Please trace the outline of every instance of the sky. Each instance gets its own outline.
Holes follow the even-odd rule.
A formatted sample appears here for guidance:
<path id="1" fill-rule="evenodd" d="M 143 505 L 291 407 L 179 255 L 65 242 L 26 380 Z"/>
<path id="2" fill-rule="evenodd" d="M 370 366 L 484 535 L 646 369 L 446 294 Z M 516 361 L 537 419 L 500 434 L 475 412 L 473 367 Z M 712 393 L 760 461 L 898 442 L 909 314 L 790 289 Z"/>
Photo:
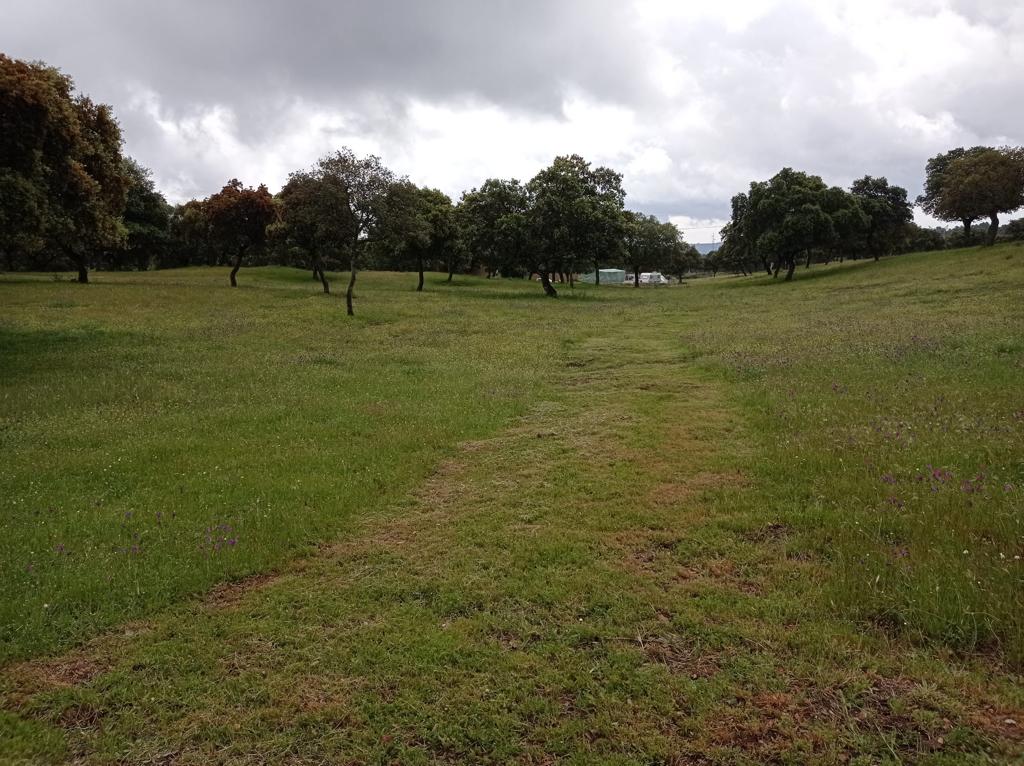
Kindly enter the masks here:
<path id="1" fill-rule="evenodd" d="M 557 155 L 574 153 L 623 173 L 628 207 L 678 223 L 689 242 L 710 242 L 729 215 L 730 197 L 787 166 L 821 175 L 827 183 L 845 186 L 862 175 L 885 176 L 917 197 L 928 157 L 956 146 L 1024 144 L 1024 3 L 1020 0 L 555 0 L 316 0 L 281 2 L 258 0 L 0 0 L 0 51 L 17 58 L 45 61 L 71 75 L 80 91 L 113 106 L 124 133 L 126 152 L 151 169 L 158 187 L 172 203 L 212 194 L 232 178 L 278 190 L 291 172 L 342 146 L 378 155 L 396 172 L 456 197 L 490 177 L 529 179 Z"/>

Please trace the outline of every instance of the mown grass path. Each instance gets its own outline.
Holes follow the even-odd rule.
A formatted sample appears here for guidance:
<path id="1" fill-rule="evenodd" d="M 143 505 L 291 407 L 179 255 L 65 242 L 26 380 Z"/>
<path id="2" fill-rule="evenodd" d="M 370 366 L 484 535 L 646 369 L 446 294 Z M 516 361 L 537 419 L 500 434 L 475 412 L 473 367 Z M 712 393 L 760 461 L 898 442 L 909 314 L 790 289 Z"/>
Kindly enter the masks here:
<path id="1" fill-rule="evenodd" d="M 546 376 L 508 428 L 458 445 L 428 477 L 379 512 L 352 520 L 338 540 L 306 556 L 102 636 L 70 653 L 9 665 L 0 680 L 4 745 L 8 759 L 94 763 L 842 763 L 1012 763 L 1024 755 L 1019 725 L 1024 702 L 1018 677 L 994 652 L 958 653 L 871 625 L 838 605 L 833 530 L 821 524 L 831 485 L 817 473 L 773 482 L 779 457 L 803 456 L 799 443 L 766 455 L 772 433 L 795 439 L 791 406 L 819 384 L 811 373 L 795 378 L 783 401 L 783 426 L 766 427 L 744 379 L 769 362 L 750 351 L 725 375 L 701 357 L 708 312 L 680 321 L 677 299 L 666 293 L 654 306 L 590 305 L 584 320 L 558 336 Z M 726 341 L 744 313 L 733 309 L 714 330 L 717 342 Z M 843 413 L 827 386 L 819 398 L 835 423 Z"/>

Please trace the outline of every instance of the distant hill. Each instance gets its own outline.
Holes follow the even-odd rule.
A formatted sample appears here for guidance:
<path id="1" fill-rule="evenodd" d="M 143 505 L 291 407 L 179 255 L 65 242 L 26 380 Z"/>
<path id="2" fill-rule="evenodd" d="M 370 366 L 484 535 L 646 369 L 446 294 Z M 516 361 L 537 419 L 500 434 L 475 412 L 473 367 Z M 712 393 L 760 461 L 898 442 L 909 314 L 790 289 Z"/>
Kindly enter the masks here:
<path id="1" fill-rule="evenodd" d="M 694 246 L 701 255 L 705 255 L 718 249 L 722 243 L 716 242 L 714 243 L 695 243 Z"/>

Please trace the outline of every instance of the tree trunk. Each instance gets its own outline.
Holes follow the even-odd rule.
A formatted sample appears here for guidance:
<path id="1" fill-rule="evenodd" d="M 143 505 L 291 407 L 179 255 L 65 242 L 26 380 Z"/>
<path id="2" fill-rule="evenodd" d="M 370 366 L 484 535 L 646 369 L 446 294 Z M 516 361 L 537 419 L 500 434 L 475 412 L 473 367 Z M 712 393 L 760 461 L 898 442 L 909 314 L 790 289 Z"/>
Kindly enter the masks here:
<path id="1" fill-rule="evenodd" d="M 557 297 L 558 293 L 551 282 L 550 275 L 546 269 L 539 272 L 540 274 L 542 286 L 546 295 L 550 297 Z"/>
<path id="2" fill-rule="evenodd" d="M 569 284 L 570 289 L 574 289 L 575 285 L 574 280 L 574 271 L 570 270 L 568 274 L 568 278 Z"/>
<path id="3" fill-rule="evenodd" d="M 972 219 L 962 219 L 962 222 L 964 230 L 964 235 L 965 245 L 970 243 L 971 237 L 971 233 Z"/>
<path id="4" fill-rule="evenodd" d="M 805 268 L 809 268 L 811 264 L 812 259 L 812 255 L 810 251 L 808 251 L 806 257 Z"/>
<path id="5" fill-rule="evenodd" d="M 796 258 L 791 256 L 788 260 L 788 267 L 787 274 L 784 281 L 791 281 L 794 275 L 795 270 L 796 266 Z"/>
<path id="6" fill-rule="evenodd" d="M 242 263 L 243 255 L 243 251 L 240 249 L 236 256 L 230 275 L 230 287 L 237 287 L 236 276 Z"/>
<path id="7" fill-rule="evenodd" d="M 995 243 L 999 226 L 998 214 L 994 212 L 990 214 L 990 225 L 987 236 L 987 245 L 992 247 Z"/>
<path id="8" fill-rule="evenodd" d="M 356 281 L 356 276 L 357 272 L 356 267 L 356 259 L 354 254 L 350 261 L 350 278 L 346 294 L 346 298 L 347 316 L 354 316 L 353 301 L 354 286 Z"/>
<path id="9" fill-rule="evenodd" d="M 416 288 L 417 292 L 421 292 L 423 290 L 424 280 L 424 269 L 422 256 L 417 258 L 418 272 L 418 283 Z"/>
<path id="10" fill-rule="evenodd" d="M 772 275 L 773 279 L 777 278 L 779 271 L 781 267 L 781 262 L 773 262 L 773 268 Z"/>
<path id="11" fill-rule="evenodd" d="M 772 265 L 767 258 L 763 258 L 762 260 L 765 270 L 768 275 L 772 275 Z"/>
<path id="12" fill-rule="evenodd" d="M 88 266 L 83 262 L 78 263 L 78 271 L 77 282 L 81 284 L 87 284 L 89 280 L 88 277 Z"/>
<path id="13" fill-rule="evenodd" d="M 640 272 L 638 267 L 634 269 L 634 287 L 637 288 L 640 286 L 639 277 Z"/>
<path id="14" fill-rule="evenodd" d="M 599 264 L 595 261 L 595 286 L 600 286 L 600 268 Z"/>
<path id="15" fill-rule="evenodd" d="M 448 264 L 448 272 L 447 283 L 452 283 L 455 269 L 455 258 L 451 255 L 449 255 Z"/>
<path id="16" fill-rule="evenodd" d="M 324 294 L 330 294 L 330 290 L 329 283 L 326 277 L 322 261 L 318 258 L 314 264 L 314 275 L 319 277 L 320 280 L 323 287 Z"/>

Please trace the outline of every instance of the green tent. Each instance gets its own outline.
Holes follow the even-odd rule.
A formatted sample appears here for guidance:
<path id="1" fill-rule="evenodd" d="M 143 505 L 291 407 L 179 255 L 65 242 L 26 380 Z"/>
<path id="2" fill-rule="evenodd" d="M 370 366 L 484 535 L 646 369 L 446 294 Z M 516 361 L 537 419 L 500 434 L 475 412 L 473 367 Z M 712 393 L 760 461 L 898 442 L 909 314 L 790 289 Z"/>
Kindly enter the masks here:
<path id="1" fill-rule="evenodd" d="M 600 269 L 600 280 L 601 284 L 623 284 L 625 281 L 626 272 L 621 269 Z M 596 283 L 596 276 L 594 272 L 590 272 L 581 277 L 581 281 L 589 283 Z"/>

